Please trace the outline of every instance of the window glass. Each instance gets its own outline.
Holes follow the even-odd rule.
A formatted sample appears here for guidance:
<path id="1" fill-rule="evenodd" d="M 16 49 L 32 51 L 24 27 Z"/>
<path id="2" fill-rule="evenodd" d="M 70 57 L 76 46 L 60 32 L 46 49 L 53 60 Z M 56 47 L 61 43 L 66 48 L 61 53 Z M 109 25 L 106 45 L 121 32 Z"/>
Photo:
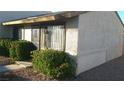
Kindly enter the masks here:
<path id="1" fill-rule="evenodd" d="M 64 34 L 65 30 L 64 32 L 64 26 L 48 26 L 48 36 L 49 34 L 48 38 L 49 36 L 48 40 L 49 44 L 49 48 L 55 49 L 58 50 L 63 50 L 64 48 L 64 37 L 65 39 Z"/>
<path id="2" fill-rule="evenodd" d="M 39 50 L 39 38 L 40 32 L 39 34 L 40 29 L 38 28 L 33 28 L 32 31 L 32 40 L 31 40 L 37 47 Z"/>

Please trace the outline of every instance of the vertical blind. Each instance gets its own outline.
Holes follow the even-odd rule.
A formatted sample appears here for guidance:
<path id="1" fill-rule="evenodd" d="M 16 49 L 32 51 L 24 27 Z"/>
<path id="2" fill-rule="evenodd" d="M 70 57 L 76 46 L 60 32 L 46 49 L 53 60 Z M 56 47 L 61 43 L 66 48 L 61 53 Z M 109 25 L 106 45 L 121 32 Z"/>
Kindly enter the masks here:
<path id="1" fill-rule="evenodd" d="M 33 28 L 32 31 L 32 41 L 37 47 L 39 50 L 39 37 L 40 31 L 39 33 L 40 29 L 38 28 Z"/>
<path id="2" fill-rule="evenodd" d="M 57 50 L 59 50 L 63 51 L 64 47 L 64 37 L 65 39 L 64 35 L 65 31 L 64 30 L 64 26 L 60 26 L 62 25 L 58 26 L 49 26 L 45 29 L 46 28 L 41 28 L 41 48 L 45 48 L 45 47 Z"/>
<path id="3" fill-rule="evenodd" d="M 49 41 L 48 39 L 49 43 L 49 48 L 51 48 L 57 50 L 63 50 L 64 48 L 64 26 L 48 26 L 48 27 Z"/>
<path id="4" fill-rule="evenodd" d="M 41 31 L 40 44 L 40 48 L 43 49 L 44 49 L 46 44 L 45 43 L 45 31 L 48 29 L 42 28 L 41 27 Z"/>
<path id="5" fill-rule="evenodd" d="M 37 47 L 38 48 L 44 49 L 45 48 L 49 48 L 57 50 L 59 50 L 63 51 L 64 49 L 64 45 L 65 41 L 64 43 L 65 34 L 65 30 L 63 25 L 59 25 L 55 26 L 50 26 L 38 28 L 35 28 L 35 27 L 31 29 L 31 36 L 32 40 L 31 40 Z M 19 38 L 23 40 L 25 40 L 25 30 L 24 28 L 20 28 L 19 31 Z"/>
<path id="6" fill-rule="evenodd" d="M 19 39 L 21 40 L 25 40 L 25 29 L 23 28 L 19 28 L 18 32 L 19 34 Z"/>

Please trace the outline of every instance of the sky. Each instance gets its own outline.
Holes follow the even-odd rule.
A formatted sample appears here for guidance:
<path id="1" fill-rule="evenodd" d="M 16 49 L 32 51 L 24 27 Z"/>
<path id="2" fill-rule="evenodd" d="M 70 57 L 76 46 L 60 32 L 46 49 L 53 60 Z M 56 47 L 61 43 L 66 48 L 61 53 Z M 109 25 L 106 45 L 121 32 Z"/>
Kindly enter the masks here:
<path id="1" fill-rule="evenodd" d="M 121 18 L 123 23 L 124 23 L 124 11 L 118 11 L 118 13 L 120 17 Z"/>

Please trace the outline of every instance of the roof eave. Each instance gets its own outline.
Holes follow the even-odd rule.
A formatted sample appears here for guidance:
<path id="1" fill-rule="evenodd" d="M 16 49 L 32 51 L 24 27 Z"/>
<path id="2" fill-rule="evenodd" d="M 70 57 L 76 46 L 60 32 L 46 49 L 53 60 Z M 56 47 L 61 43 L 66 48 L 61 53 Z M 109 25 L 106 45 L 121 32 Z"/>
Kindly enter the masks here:
<path id="1" fill-rule="evenodd" d="M 47 17 L 38 18 L 28 19 L 23 19 L 12 21 L 7 22 L 3 22 L 2 25 L 12 25 L 25 24 L 33 23 L 37 22 L 41 22 L 54 21 L 55 19 L 55 17 L 53 16 L 49 16 Z"/>
<path id="2" fill-rule="evenodd" d="M 66 12 L 62 12 L 55 14 L 57 13 L 53 14 L 55 13 L 41 16 L 31 17 L 29 17 L 24 19 L 16 20 L 12 21 L 4 22 L 1 24 L 5 26 L 6 24 L 6 26 L 13 25 L 26 24 L 28 24 L 40 22 L 43 23 L 41 22 L 46 22 L 60 20 L 66 19 L 78 16 L 78 15 L 83 12 L 78 11 L 68 11 Z"/>

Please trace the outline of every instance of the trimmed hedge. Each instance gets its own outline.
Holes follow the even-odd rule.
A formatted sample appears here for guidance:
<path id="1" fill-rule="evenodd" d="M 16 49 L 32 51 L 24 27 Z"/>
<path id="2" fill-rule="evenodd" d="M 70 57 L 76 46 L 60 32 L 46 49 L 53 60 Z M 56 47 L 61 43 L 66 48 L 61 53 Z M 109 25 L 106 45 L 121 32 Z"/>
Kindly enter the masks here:
<path id="1" fill-rule="evenodd" d="M 0 46 L 0 56 L 6 56 L 8 54 L 4 51 L 7 51 L 5 50 L 7 49 L 2 46 Z"/>
<path id="2" fill-rule="evenodd" d="M 0 54 L 3 54 L 3 56 L 9 56 L 9 49 L 11 46 L 11 42 L 14 40 L 10 39 L 0 39 L 0 46 L 1 46 L 3 50 L 0 51 L 1 53 Z"/>
<path id="3" fill-rule="evenodd" d="M 0 39 L 0 54 L 1 56 L 5 56 L 10 57 L 16 60 L 21 60 L 19 61 L 24 60 L 26 60 L 30 58 L 31 58 L 30 54 L 31 56 L 30 52 L 37 49 L 35 45 L 31 42 L 22 40 L 18 41 L 15 41 L 11 39 Z"/>
<path id="4" fill-rule="evenodd" d="M 16 60 L 26 60 L 31 58 L 31 55 L 30 57 L 31 54 L 30 55 L 31 52 L 32 51 L 37 49 L 35 45 L 33 43 L 26 41 L 22 41 L 24 40 L 20 41 L 15 41 L 11 43 L 11 48 L 9 49 L 10 57 Z"/>
<path id="5" fill-rule="evenodd" d="M 76 69 L 75 68 L 72 64 L 73 63 L 69 56 L 64 52 L 50 49 L 45 49 L 47 50 L 35 51 L 34 51 L 32 56 L 33 58 L 32 63 L 33 61 L 33 68 L 38 72 L 43 73 L 46 77 L 50 79 L 54 79 L 65 80 L 74 78 Z"/>

